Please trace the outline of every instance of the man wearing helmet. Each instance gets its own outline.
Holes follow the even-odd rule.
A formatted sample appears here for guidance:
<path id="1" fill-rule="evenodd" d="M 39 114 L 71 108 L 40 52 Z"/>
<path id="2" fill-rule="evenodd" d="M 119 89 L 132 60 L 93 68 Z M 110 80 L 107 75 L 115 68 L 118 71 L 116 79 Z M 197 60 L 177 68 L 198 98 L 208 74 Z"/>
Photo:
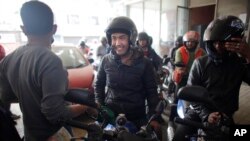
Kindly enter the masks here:
<path id="1" fill-rule="evenodd" d="M 214 101 L 217 107 L 219 107 L 222 113 L 221 115 L 218 111 L 212 111 L 198 104 L 195 105 L 193 104 L 194 109 L 188 109 L 185 118 L 197 121 L 207 122 L 211 124 L 217 124 L 220 119 L 222 114 L 225 115 L 232 119 L 232 125 L 234 112 L 238 110 L 239 98 L 239 92 L 241 84 L 243 81 L 250 85 L 250 47 L 246 42 L 243 37 L 244 33 L 244 25 L 240 19 L 234 16 L 226 16 L 217 19 L 211 22 L 205 31 L 203 39 L 205 43 L 205 47 L 208 55 L 195 60 L 191 69 L 190 74 L 188 80 L 188 85 L 198 85 L 204 87 L 208 90 L 210 96 Z M 176 132 L 176 136 L 175 140 L 180 141 L 185 140 L 184 137 L 185 135 L 194 133 L 195 129 L 185 126 L 180 126 Z"/>
<path id="2" fill-rule="evenodd" d="M 157 87 L 155 79 L 153 74 L 154 72 L 152 64 L 148 59 L 144 58 L 143 53 L 134 47 L 137 35 L 137 30 L 135 25 L 130 18 L 121 16 L 113 19 L 106 30 L 106 34 L 109 44 L 112 48 L 111 52 L 103 57 L 98 71 L 97 78 L 95 85 L 95 90 L 96 102 L 100 105 L 104 105 L 111 109 L 115 113 L 116 117 L 119 113 L 123 113 L 126 115 L 127 119 L 135 123 L 138 128 L 146 123 L 146 117 L 152 115 L 157 104 L 159 100 L 157 93 Z M 160 127 L 159 123 L 155 119 L 150 123 L 156 131 L 160 131 Z M 146 116 L 145 98 L 146 99 L 149 111 Z M 105 87 L 107 87 L 107 91 L 105 91 Z"/>
<path id="3" fill-rule="evenodd" d="M 205 55 L 205 51 L 202 48 L 198 47 L 199 42 L 199 33 L 195 31 L 189 31 L 183 35 L 183 46 L 178 49 L 177 50 L 175 56 L 175 63 L 176 65 L 173 77 L 173 80 L 180 86 L 178 86 L 179 88 L 186 85 L 187 80 L 189 72 L 194 60 L 199 57 Z"/>
<path id="4" fill-rule="evenodd" d="M 170 49 L 169 54 L 170 58 L 172 62 L 175 62 L 176 51 L 181 47 L 183 46 L 183 36 L 178 36 L 175 42 L 174 47 Z"/>
<path id="5" fill-rule="evenodd" d="M 155 71 L 155 77 L 158 85 L 161 85 L 161 81 L 160 79 L 162 72 L 162 68 L 161 70 L 162 64 L 162 58 L 156 54 L 155 50 L 151 47 L 152 43 L 152 39 L 153 40 L 151 36 L 150 36 L 145 32 L 140 32 L 138 35 L 138 41 L 137 39 L 136 44 L 141 50 L 144 54 L 145 57 L 149 59 L 152 63 L 154 67 Z"/>
<path id="6" fill-rule="evenodd" d="M 162 61 L 161 57 L 156 54 L 155 50 L 151 47 L 152 41 L 152 37 L 151 37 L 145 32 L 141 32 L 138 34 L 138 38 L 137 45 L 140 49 L 142 49 L 143 52 L 145 57 L 149 58 L 151 60 L 156 71 L 160 70 L 162 65 Z"/>

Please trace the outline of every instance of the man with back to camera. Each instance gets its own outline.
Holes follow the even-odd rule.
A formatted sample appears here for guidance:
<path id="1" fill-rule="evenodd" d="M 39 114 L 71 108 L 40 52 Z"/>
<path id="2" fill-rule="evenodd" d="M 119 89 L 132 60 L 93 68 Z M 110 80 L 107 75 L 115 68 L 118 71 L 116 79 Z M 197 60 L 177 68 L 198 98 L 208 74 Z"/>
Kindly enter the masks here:
<path id="1" fill-rule="evenodd" d="M 87 107 L 79 104 L 69 105 L 64 101 L 64 96 L 67 92 L 68 88 L 68 83 L 67 72 L 63 67 L 61 60 L 50 50 L 52 41 L 57 27 L 54 23 L 54 17 L 51 8 L 43 2 L 35 1 L 28 1 L 22 5 L 20 13 L 23 24 L 21 28 L 24 33 L 27 37 L 28 41 L 26 45 L 20 47 L 3 59 L 0 65 L 0 98 L 5 103 L 9 103 L 14 100 L 18 99 L 23 116 L 24 132 L 24 137 L 25 141 L 52 141 L 56 140 L 56 133 L 62 126 L 58 123 L 60 119 L 69 119 L 79 115 L 85 111 Z"/>
<path id="2" fill-rule="evenodd" d="M 105 105 L 109 108 L 114 112 L 116 116 L 120 113 L 124 113 L 129 121 L 133 122 L 138 128 L 146 124 L 147 118 L 153 114 L 157 104 L 159 100 L 157 93 L 157 87 L 155 79 L 153 74 L 154 70 L 152 64 L 148 59 L 144 58 L 143 53 L 139 49 L 134 47 L 137 35 L 137 31 L 136 27 L 134 23 L 130 18 L 121 16 L 113 19 L 106 30 L 106 34 L 109 44 L 112 48 L 111 52 L 103 57 L 97 74 L 97 79 L 95 85 L 95 90 L 96 102 L 100 105 Z M 150 124 L 157 133 L 159 138 L 161 132 L 161 128 L 157 120 L 153 120 Z M 149 111 L 147 114 L 146 111 L 145 100 L 147 100 Z M 105 91 L 105 87 L 107 87 L 107 91 Z"/>
<path id="3" fill-rule="evenodd" d="M 222 115 L 228 117 L 231 121 L 230 125 L 234 125 L 233 118 L 234 113 L 238 110 L 239 102 L 239 92 L 242 82 L 250 83 L 250 47 L 243 38 L 245 27 L 242 21 L 238 17 L 232 16 L 225 16 L 214 20 L 210 23 L 205 31 L 203 41 L 205 42 L 205 46 L 207 53 L 207 55 L 200 58 L 195 61 L 194 62 L 190 72 L 187 85 L 198 85 L 203 87 L 207 89 L 209 96 L 215 102 L 216 106 L 220 108 L 220 113 L 209 108 L 211 107 L 205 107 L 199 104 L 192 104 L 193 109 L 189 108 L 185 114 L 185 118 L 188 119 L 200 122 L 207 122 L 210 124 L 214 125 L 218 124 L 221 119 Z M 196 129 L 194 128 L 182 125 L 179 126 L 176 131 L 176 135 L 174 141 L 180 141 L 189 140 L 185 138 L 186 135 L 190 135 L 196 132 Z M 230 139 L 226 137 L 223 141 Z"/>

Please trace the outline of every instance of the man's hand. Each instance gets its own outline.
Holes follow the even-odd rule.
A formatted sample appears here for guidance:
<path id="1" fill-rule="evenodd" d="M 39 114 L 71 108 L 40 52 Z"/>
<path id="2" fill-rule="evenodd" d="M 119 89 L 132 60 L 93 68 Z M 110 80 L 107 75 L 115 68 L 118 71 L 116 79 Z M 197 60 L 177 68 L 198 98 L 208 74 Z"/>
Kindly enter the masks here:
<path id="1" fill-rule="evenodd" d="M 248 44 L 246 43 L 245 39 L 237 38 L 232 38 L 231 40 L 236 42 L 226 42 L 225 44 L 225 48 L 229 51 L 233 52 L 238 53 L 243 57 L 247 59 L 249 62 L 250 60 L 250 48 Z"/>
<path id="2" fill-rule="evenodd" d="M 214 124 L 218 123 L 221 118 L 221 114 L 218 112 L 212 112 L 214 113 L 210 113 L 208 117 L 208 122 L 212 124 Z"/>

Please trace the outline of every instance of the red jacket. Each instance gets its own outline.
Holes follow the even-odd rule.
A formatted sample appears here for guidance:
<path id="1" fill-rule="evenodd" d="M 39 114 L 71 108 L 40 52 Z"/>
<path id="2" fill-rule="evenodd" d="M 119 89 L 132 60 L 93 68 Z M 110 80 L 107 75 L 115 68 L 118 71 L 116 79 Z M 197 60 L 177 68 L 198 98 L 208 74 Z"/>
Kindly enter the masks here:
<path id="1" fill-rule="evenodd" d="M 0 47 L 0 60 L 2 60 L 5 56 L 5 50 L 3 46 L 1 44 Z"/>

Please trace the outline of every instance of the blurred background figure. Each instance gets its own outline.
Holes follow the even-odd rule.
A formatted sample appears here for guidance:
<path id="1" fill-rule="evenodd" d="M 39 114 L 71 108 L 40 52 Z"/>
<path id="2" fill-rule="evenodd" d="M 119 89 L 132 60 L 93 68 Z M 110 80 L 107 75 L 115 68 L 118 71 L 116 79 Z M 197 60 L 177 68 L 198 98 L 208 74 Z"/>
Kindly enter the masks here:
<path id="1" fill-rule="evenodd" d="M 154 39 L 145 32 L 140 32 L 138 35 L 137 45 L 143 52 L 145 57 L 146 57 L 152 62 L 154 67 L 156 71 L 160 70 L 162 65 L 162 58 L 158 55 L 157 54 L 153 48 L 151 47 L 153 40 Z"/>
<path id="2" fill-rule="evenodd" d="M 82 51 L 85 57 L 88 58 L 88 54 L 90 49 L 89 48 L 86 44 L 85 41 L 81 41 L 80 44 L 80 48 Z"/>
<path id="3" fill-rule="evenodd" d="M 175 58 L 176 50 L 180 48 L 182 45 L 183 47 L 183 36 L 178 36 L 175 41 L 174 47 L 171 48 L 168 56 L 169 58 L 170 56 L 171 62 L 175 62 Z M 170 65 L 173 70 L 174 68 L 174 66 L 172 65 Z"/>
<path id="4" fill-rule="evenodd" d="M 155 75 L 156 81 L 158 86 L 160 86 L 162 82 L 161 83 L 162 68 L 162 64 L 163 60 L 162 59 L 155 51 L 151 46 L 153 42 L 153 38 L 150 36 L 145 32 L 140 32 L 138 35 L 138 39 L 136 43 L 136 45 L 140 48 L 144 55 L 144 57 L 148 58 L 151 62 L 153 64 Z"/>
<path id="5" fill-rule="evenodd" d="M 4 48 L 0 43 L 0 61 L 5 57 L 6 53 Z M 1 40 L 1 35 L 0 38 Z"/>
<path id="6" fill-rule="evenodd" d="M 100 41 L 101 43 L 101 45 L 97 47 L 96 52 L 96 58 L 93 64 L 95 70 L 97 71 L 99 67 L 100 62 L 104 55 L 108 54 L 110 52 L 111 48 L 109 45 L 106 37 L 101 37 Z"/>
<path id="7" fill-rule="evenodd" d="M 97 59 L 101 59 L 104 55 L 108 53 L 109 52 L 108 48 L 109 50 L 109 47 L 106 37 L 101 37 L 100 41 L 101 43 L 101 45 L 97 47 L 97 49 L 96 53 Z"/>
<path id="8" fill-rule="evenodd" d="M 4 58 L 6 54 L 5 55 L 5 50 L 3 46 L 0 44 L 0 61 Z"/>

